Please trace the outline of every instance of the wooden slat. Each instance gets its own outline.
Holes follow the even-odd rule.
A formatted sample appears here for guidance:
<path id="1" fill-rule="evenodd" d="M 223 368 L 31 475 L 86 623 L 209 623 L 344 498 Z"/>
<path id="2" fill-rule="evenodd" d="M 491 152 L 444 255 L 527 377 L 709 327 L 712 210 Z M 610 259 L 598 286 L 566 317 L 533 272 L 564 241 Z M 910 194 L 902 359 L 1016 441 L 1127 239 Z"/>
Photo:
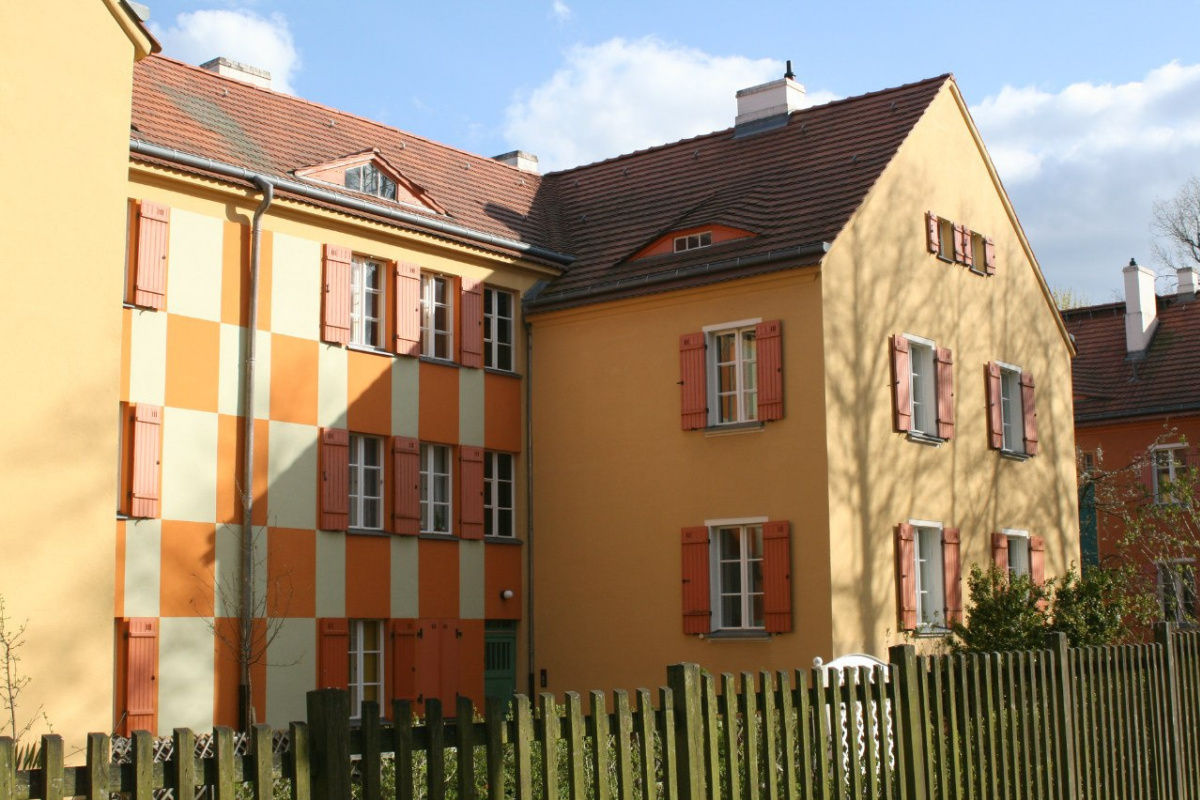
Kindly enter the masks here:
<path id="1" fill-rule="evenodd" d="M 541 779 L 544 797 L 558 799 L 559 793 L 559 784 L 558 745 L 562 731 L 560 714 L 553 693 L 542 693 L 539 698 L 541 719 L 540 742 L 543 756 L 541 760 Z"/>
<path id="2" fill-rule="evenodd" d="M 361 704 L 361 712 L 359 728 L 360 753 L 359 769 L 361 781 L 362 800 L 382 800 L 381 782 L 382 767 L 381 752 L 380 711 L 377 701 L 364 700 Z"/>
<path id="3" fill-rule="evenodd" d="M 814 788 L 814 752 L 823 763 L 824 757 L 824 740 L 816 737 L 816 742 L 820 742 L 820 750 L 814 740 L 814 710 L 811 702 L 808 673 L 799 669 L 795 673 L 796 680 L 795 697 L 799 754 L 799 787 L 801 795 L 806 800 L 817 796 L 816 789 L 824 793 L 825 786 L 818 780 Z"/>
<path id="4" fill-rule="evenodd" d="M 92 733 L 87 736 L 86 751 L 86 763 L 87 777 L 86 800 L 109 800 L 110 792 L 109 770 L 111 757 L 110 740 L 106 734 Z M 0 779 L 0 800 L 10 800 L 3 790 L 2 778 Z M 191 759 L 183 759 L 176 757 L 176 762 L 191 761 Z"/>
<path id="5" fill-rule="evenodd" d="M 608 800 L 612 797 L 610 784 L 609 765 L 610 760 L 608 742 L 611 729 L 605 693 L 601 691 L 591 691 L 590 695 L 591 701 L 591 712 L 588 718 L 588 733 L 593 742 L 592 774 L 591 779 L 594 800 Z"/>
<path id="6" fill-rule="evenodd" d="M 533 800 L 533 769 L 532 760 L 533 726 L 531 703 L 527 696 L 518 693 L 513 700 L 513 711 L 515 723 L 514 755 L 515 761 L 515 786 L 517 800 Z"/>
<path id="7" fill-rule="evenodd" d="M 445 800 L 446 792 L 445 775 L 446 728 L 440 698 L 430 696 L 424 700 L 425 726 L 428 738 L 428 754 L 426 764 L 426 797 L 430 800 Z M 313 800 L 324 800 L 322 797 Z"/>
<path id="8" fill-rule="evenodd" d="M 744 797 L 748 800 L 761 800 L 761 768 L 757 701 L 755 690 L 755 680 L 752 673 L 741 673 L 740 681 L 739 706 L 743 716 L 744 757 L 743 762 L 743 777 Z"/>
<path id="9" fill-rule="evenodd" d="M 1005 752 L 1000 724 L 1000 716 L 997 706 L 993 673 L 994 655 L 980 655 L 981 679 L 981 711 L 985 716 L 986 758 L 989 765 L 989 786 L 988 791 L 991 797 L 1007 797 L 1003 766 Z"/>
<path id="10" fill-rule="evenodd" d="M 17 795 L 16 791 L 17 783 L 15 753 L 15 743 L 11 737 L 0 737 L 0 800 L 16 800 Z"/>
<path id="11" fill-rule="evenodd" d="M 841 705 L 847 751 L 847 776 L 850 795 L 857 798 L 862 796 L 862 779 L 859 741 L 863 733 L 861 726 L 863 721 L 857 701 L 858 671 L 855 667 L 841 670 L 843 683 L 839 688 L 838 694 Z"/>
<path id="12" fill-rule="evenodd" d="M 474 708 L 470 698 L 459 695 L 456 699 L 456 743 L 458 798 L 474 798 L 475 774 L 474 747 Z M 531 735 L 525 742 L 531 743 Z M 526 698 L 526 706 L 528 709 L 528 702 Z"/>
<path id="13" fill-rule="evenodd" d="M 633 725 L 632 714 L 627 690 L 614 690 L 614 699 L 616 758 L 617 796 L 621 800 L 634 800 L 633 758 Z"/>
<path id="14" fill-rule="evenodd" d="M 285 761 L 285 770 L 291 784 L 291 800 L 311 800 L 311 784 L 309 779 L 312 769 L 310 757 L 310 742 L 308 726 L 303 722 L 294 722 L 289 725 L 290 748 Z M 400 782 L 400 775 L 397 774 L 397 787 Z M 399 800 L 410 800 L 410 798 L 402 798 Z"/>
<path id="15" fill-rule="evenodd" d="M 273 732 L 271 726 L 264 724 L 255 724 L 251 730 L 252 792 L 253 800 L 274 800 L 274 771 Z M 379 800 L 381 796 L 376 786 L 376 794 L 368 796 L 364 793 L 364 800 Z M 376 706 L 374 716 L 376 731 L 378 728 L 378 710 Z M 175 757 L 179 759 L 181 755 L 177 750 Z M 376 777 L 380 773 L 377 768 Z M 364 718 L 364 724 L 368 721 Z M 376 758 L 378 764 L 378 754 Z"/>
<path id="16" fill-rule="evenodd" d="M 663 793 L 660 800 L 679 800 L 679 780 L 675 727 L 674 692 L 670 689 L 664 686 L 660 691 L 660 709 L 656 719 L 662 752 Z"/>
<path id="17" fill-rule="evenodd" d="M 766 800 L 779 800 L 779 785 L 780 761 L 778 753 L 778 734 L 776 724 L 774 679 L 771 672 L 764 670 L 759 674 L 759 689 L 758 696 L 761 716 L 763 759 L 766 781 Z"/>
<path id="18" fill-rule="evenodd" d="M 505 796 L 504 786 L 505 782 L 504 756 L 505 720 L 508 704 L 499 698 L 490 696 L 485 698 L 485 751 L 488 800 L 504 800 Z"/>
<path id="19" fill-rule="evenodd" d="M 574 692 L 567 692 L 565 696 L 567 715 L 567 756 L 569 800 L 586 800 L 587 794 L 585 790 L 586 782 L 584 760 L 585 721 L 580 695 Z"/>
<path id="20" fill-rule="evenodd" d="M 710 798 L 718 798 L 719 782 L 714 777 L 720 769 L 719 734 L 721 713 L 717 701 L 714 675 L 706 672 L 700 675 L 700 686 L 702 698 L 703 737 L 704 757 L 704 773 L 706 777 L 706 788 Z"/>
<path id="21" fill-rule="evenodd" d="M 798 800 L 798 790 L 796 776 L 796 760 L 795 755 L 797 751 L 796 720 L 794 698 L 788 672 L 781 671 L 777 673 L 778 687 L 778 701 L 780 720 L 780 740 L 782 751 L 781 764 L 783 773 L 781 783 L 781 795 L 788 800 Z M 726 728 L 730 724 L 727 717 Z"/>
<path id="22" fill-rule="evenodd" d="M 636 693 L 637 699 L 637 712 L 635 723 L 638 742 L 638 750 L 640 770 L 638 778 L 641 785 L 641 800 L 655 800 L 656 791 L 655 738 L 655 713 L 650 692 L 646 689 L 638 689 Z M 544 782 L 547 797 L 557 797 L 556 793 L 550 791 L 548 782 Z"/>
<path id="23" fill-rule="evenodd" d="M 928 699 L 928 713 L 926 727 L 931 739 L 929 750 L 933 757 L 934 764 L 931 773 L 935 778 L 937 787 L 944 793 L 949 780 L 950 743 L 944 733 L 945 707 L 942 675 L 939 658 L 927 658 L 922 660 L 924 676 Z"/>
<path id="24" fill-rule="evenodd" d="M 64 770 L 64 753 L 62 736 L 55 734 L 46 734 L 41 737 L 40 767 L 42 771 L 42 800 L 63 800 L 65 779 Z"/>

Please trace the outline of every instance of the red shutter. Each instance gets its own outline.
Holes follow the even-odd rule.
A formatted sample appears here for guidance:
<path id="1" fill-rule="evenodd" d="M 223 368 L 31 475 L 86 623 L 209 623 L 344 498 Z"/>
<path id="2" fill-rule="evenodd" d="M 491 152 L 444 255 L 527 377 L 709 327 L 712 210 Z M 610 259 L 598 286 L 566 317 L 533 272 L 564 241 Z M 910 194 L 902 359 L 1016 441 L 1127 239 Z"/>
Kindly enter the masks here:
<path id="1" fill-rule="evenodd" d="M 756 348 L 757 412 L 759 421 L 769 421 L 781 419 L 783 414 L 782 340 L 781 335 L 781 320 L 773 320 L 756 325 Z"/>
<path id="2" fill-rule="evenodd" d="M 348 689 L 349 679 L 349 625 L 347 619 L 333 618 L 318 619 L 318 678 L 317 689 L 328 688 Z"/>
<path id="3" fill-rule="evenodd" d="M 987 388 L 987 395 L 990 447 L 994 449 L 1003 449 L 1003 421 L 1001 399 L 1001 371 L 999 365 L 995 362 L 989 362 L 985 368 L 985 376 Z"/>
<path id="4" fill-rule="evenodd" d="M 931 211 L 926 211 L 926 217 L 927 239 L 927 248 L 929 252 L 936 255 L 940 250 L 940 219 Z"/>
<path id="5" fill-rule="evenodd" d="M 1043 537 L 1031 536 L 1029 541 L 1030 557 L 1030 575 L 1033 582 L 1038 585 L 1042 585 L 1045 580 L 1045 546 Z"/>
<path id="6" fill-rule="evenodd" d="M 692 430 L 705 428 L 708 424 L 706 371 L 705 340 L 704 333 L 692 333 L 680 336 L 680 373 L 682 430 Z"/>
<path id="7" fill-rule="evenodd" d="M 126 671 L 126 685 L 125 732 L 130 733 L 136 730 L 144 730 L 157 735 L 157 702 L 158 618 L 133 618 L 125 621 Z"/>
<path id="8" fill-rule="evenodd" d="M 915 530 L 913 525 L 901 523 L 895 527 L 896 543 L 896 561 L 898 598 L 900 629 L 905 630 L 913 630 L 917 629 L 915 558 Z"/>
<path id="9" fill-rule="evenodd" d="M 484 450 L 478 447 L 460 446 L 459 450 L 461 498 L 460 525 L 460 537 L 464 539 L 482 539 L 484 530 Z"/>
<path id="10" fill-rule="evenodd" d="M 945 613 L 945 620 L 948 625 L 962 622 L 963 612 L 961 571 L 960 554 L 960 533 L 958 529 L 943 529 L 943 566 Z"/>
<path id="11" fill-rule="evenodd" d="M 324 302 L 322 336 L 323 341 L 345 344 L 350 342 L 351 311 L 351 251 L 348 247 L 326 244 L 324 248 Z"/>
<path id="12" fill-rule="evenodd" d="M 711 604 L 709 580 L 710 563 L 709 546 L 709 531 L 707 527 L 691 527 L 682 529 L 682 559 L 683 629 L 686 634 L 702 634 L 711 632 Z"/>
<path id="13" fill-rule="evenodd" d="M 159 516 L 161 432 L 163 411 L 161 407 L 138 403 L 134 407 L 133 459 L 129 516 L 137 518 L 154 518 Z"/>
<path id="14" fill-rule="evenodd" d="M 441 676 L 441 635 L 444 624 L 437 620 L 423 619 L 418 621 L 415 644 L 415 658 L 414 691 L 419 714 L 424 714 L 424 700 L 432 698 L 436 699 L 440 696 Z"/>
<path id="15" fill-rule="evenodd" d="M 992 533 L 992 559 L 995 566 L 999 569 L 1007 573 L 1009 567 L 1008 546 L 1008 537 L 1002 533 Z"/>
<path id="16" fill-rule="evenodd" d="M 461 281 L 461 362 L 463 366 L 477 368 L 483 366 L 483 285 L 481 281 L 463 277 Z"/>
<path id="17" fill-rule="evenodd" d="M 321 474 L 320 513 L 320 527 L 324 530 L 344 530 L 348 529 L 349 507 L 349 435 L 346 429 L 322 428 L 320 458 Z"/>
<path id="18" fill-rule="evenodd" d="M 788 521 L 774 521 L 763 524 L 763 569 L 765 629 L 769 633 L 785 633 L 792 631 L 792 601 L 791 580 L 790 527 Z"/>
<path id="19" fill-rule="evenodd" d="M 988 275 L 994 275 L 996 270 L 996 257 L 994 241 L 990 238 L 984 237 L 984 244 L 985 272 Z"/>
<path id="20" fill-rule="evenodd" d="M 416 646 L 418 625 L 415 620 L 391 620 L 390 626 L 392 649 L 391 657 L 392 671 L 392 698 L 397 699 L 406 699 L 412 701 L 416 699 Z"/>
<path id="21" fill-rule="evenodd" d="M 1037 455 L 1039 448 L 1034 390 L 1034 379 L 1032 374 L 1027 371 L 1021 371 L 1020 380 L 1024 428 L 1024 436 L 1025 454 L 1032 456 Z"/>
<path id="22" fill-rule="evenodd" d="M 974 267 L 974 261 L 973 235 L 971 231 L 964 227 L 961 234 L 962 240 L 963 263 L 968 267 Z"/>
<path id="23" fill-rule="evenodd" d="M 964 261 L 964 257 L 963 238 L 965 230 L 964 225 L 954 224 L 953 229 L 954 260 L 960 263 Z"/>
<path id="24" fill-rule="evenodd" d="M 390 532 L 406 535 L 417 535 L 420 531 L 420 450 L 419 441 L 414 438 L 396 436 L 392 438 L 393 509 Z"/>
<path id="25" fill-rule="evenodd" d="M 419 266 L 409 263 L 396 264 L 395 283 L 396 302 L 395 307 L 395 343 L 394 350 L 398 355 L 415 356 L 420 355 L 420 329 L 421 295 L 420 270 Z"/>
<path id="26" fill-rule="evenodd" d="M 460 691 L 461 673 L 461 640 L 464 633 L 457 626 L 457 620 L 451 620 L 442 623 L 440 634 L 440 696 L 446 716 L 456 716 L 456 698 Z"/>
<path id="27" fill-rule="evenodd" d="M 950 440 L 953 436 L 955 425 L 955 415 L 953 377 L 953 360 L 951 350 L 946 348 L 937 348 L 935 353 L 936 369 L 937 401 L 937 428 L 939 438 Z"/>
<path id="28" fill-rule="evenodd" d="M 898 334 L 891 337 L 891 361 L 893 384 L 893 403 L 894 429 L 899 432 L 908 432 L 912 426 L 911 377 L 911 358 L 909 341 L 903 336 Z"/>
<path id="29" fill-rule="evenodd" d="M 167 276 L 170 208 L 160 204 L 144 200 L 140 202 L 134 301 L 135 305 L 161 310 L 165 307 L 165 297 Z"/>

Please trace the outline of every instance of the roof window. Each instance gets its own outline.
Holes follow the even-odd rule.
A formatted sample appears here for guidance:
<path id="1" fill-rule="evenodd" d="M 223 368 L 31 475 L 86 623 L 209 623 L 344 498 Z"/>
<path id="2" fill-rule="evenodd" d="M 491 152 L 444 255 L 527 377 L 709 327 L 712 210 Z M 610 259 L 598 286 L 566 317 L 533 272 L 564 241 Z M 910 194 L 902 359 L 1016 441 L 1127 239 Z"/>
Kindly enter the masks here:
<path id="1" fill-rule="evenodd" d="M 345 184 L 347 188 L 394 201 L 397 199 L 397 183 L 384 174 L 372 163 L 368 162 L 345 170 Z"/>
<path id="2" fill-rule="evenodd" d="M 677 253 L 711 246 L 712 242 L 712 235 L 711 231 L 706 231 L 701 233 L 677 237 L 674 239 L 673 250 Z"/>

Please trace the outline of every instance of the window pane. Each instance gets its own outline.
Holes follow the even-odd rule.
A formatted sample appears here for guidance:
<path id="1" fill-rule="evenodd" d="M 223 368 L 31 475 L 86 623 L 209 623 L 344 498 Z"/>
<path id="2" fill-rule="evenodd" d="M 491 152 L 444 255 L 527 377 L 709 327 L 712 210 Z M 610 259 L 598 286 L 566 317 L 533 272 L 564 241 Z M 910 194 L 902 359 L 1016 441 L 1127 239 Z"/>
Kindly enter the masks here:
<path id="1" fill-rule="evenodd" d="M 514 536 L 513 523 L 513 515 L 508 512 L 500 513 L 499 520 L 499 535 L 506 536 Z"/>
<path id="2" fill-rule="evenodd" d="M 740 595 L 722 597 L 722 620 L 725 625 L 729 627 L 743 627 L 742 612 L 742 604 Z"/>
<path id="3" fill-rule="evenodd" d="M 740 530 L 735 528 L 724 528 L 719 530 L 720 542 L 720 556 L 722 560 L 739 558 L 741 553 L 740 534 Z"/>
<path id="4" fill-rule="evenodd" d="M 752 617 L 751 624 L 756 627 L 762 627 L 765 621 L 764 602 L 764 598 L 762 594 L 757 594 L 752 597 Z"/>

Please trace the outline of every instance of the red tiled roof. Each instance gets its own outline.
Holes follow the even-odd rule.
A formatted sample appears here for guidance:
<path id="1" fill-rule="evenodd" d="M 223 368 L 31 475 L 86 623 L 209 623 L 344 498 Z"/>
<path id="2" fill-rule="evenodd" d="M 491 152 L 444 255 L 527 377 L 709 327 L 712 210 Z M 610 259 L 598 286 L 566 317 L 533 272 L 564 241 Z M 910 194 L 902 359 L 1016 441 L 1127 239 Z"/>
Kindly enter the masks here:
<path id="1" fill-rule="evenodd" d="M 1124 303 L 1098 305 L 1062 312 L 1066 328 L 1074 338 L 1077 352 L 1073 365 L 1076 422 L 1155 415 L 1200 408 L 1200 301 L 1183 302 L 1176 296 L 1158 297 L 1158 325 L 1143 360 L 1128 360 L 1125 346 Z"/>

